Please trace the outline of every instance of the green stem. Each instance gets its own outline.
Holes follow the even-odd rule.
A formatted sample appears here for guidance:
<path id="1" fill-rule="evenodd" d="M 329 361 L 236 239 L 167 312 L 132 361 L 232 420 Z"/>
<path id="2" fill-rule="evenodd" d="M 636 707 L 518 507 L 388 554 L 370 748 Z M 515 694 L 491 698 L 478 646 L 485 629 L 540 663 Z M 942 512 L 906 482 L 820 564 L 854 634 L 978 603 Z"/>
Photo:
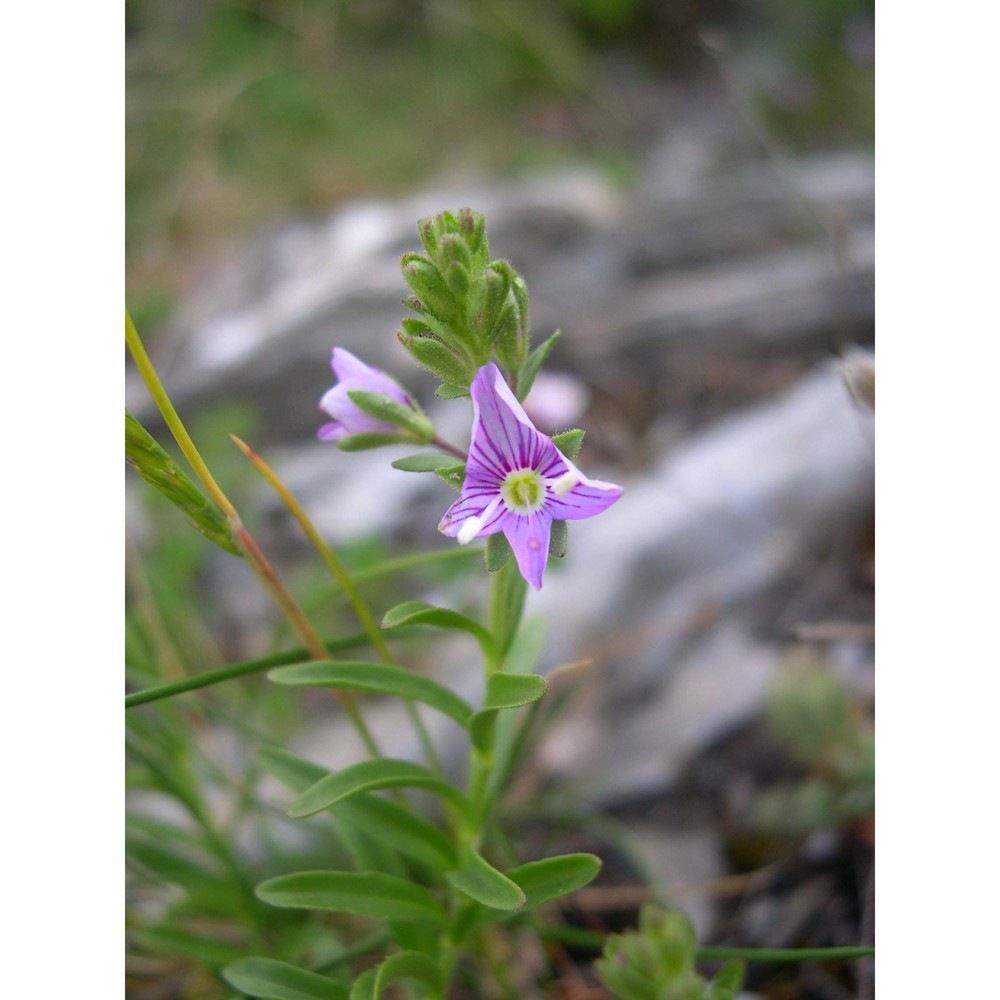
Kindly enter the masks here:
<path id="1" fill-rule="evenodd" d="M 386 642 L 384 635 L 367 604 L 363 599 L 343 564 L 323 538 L 305 511 L 285 484 L 265 461 L 241 439 L 231 434 L 231 439 L 264 477 L 282 500 L 334 576 L 383 662 L 390 665 L 398 665 Z M 427 761 L 441 773 L 442 766 L 428 731 L 416 706 L 408 700 L 404 700 L 404 706 L 420 741 Z"/>
<path id="2" fill-rule="evenodd" d="M 875 955 L 875 947 L 858 945 L 817 948 L 765 948 L 710 946 L 696 947 L 695 952 L 696 959 L 703 960 L 743 959 L 749 961 L 788 962 L 813 960 L 820 961 L 855 959 Z M 595 952 L 602 951 L 607 938 L 606 934 L 584 928 L 565 926 L 545 926 L 538 929 L 541 938 L 576 947 L 589 949 Z"/>
<path id="3" fill-rule="evenodd" d="M 218 485 L 187 432 L 171 402 L 148 356 L 129 314 L 126 309 L 126 342 L 150 393 L 187 460 L 207 491 L 229 520 L 233 537 L 254 573 L 300 637 L 314 659 L 325 659 L 325 646 L 279 576 L 243 524 L 236 509 Z M 382 756 L 378 745 L 363 718 L 356 702 L 350 692 L 337 691 L 336 695 L 369 754 L 375 759 Z"/>
<path id="4" fill-rule="evenodd" d="M 311 659 L 311 652 L 302 647 L 286 652 L 241 662 L 205 672 L 177 681 L 149 688 L 126 695 L 125 702 L 126 709 L 215 685 L 222 682 L 271 668 Z M 344 637 L 324 644 L 326 651 L 334 652 L 358 648 L 367 644 L 369 638 L 363 633 Z"/>

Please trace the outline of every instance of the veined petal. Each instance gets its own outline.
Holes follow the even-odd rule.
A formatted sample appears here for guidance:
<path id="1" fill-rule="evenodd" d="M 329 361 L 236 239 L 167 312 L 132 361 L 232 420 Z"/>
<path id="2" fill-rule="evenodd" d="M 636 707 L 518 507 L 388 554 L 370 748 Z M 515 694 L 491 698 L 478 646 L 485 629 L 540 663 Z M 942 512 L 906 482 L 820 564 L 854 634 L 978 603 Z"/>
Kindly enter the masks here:
<path id="1" fill-rule="evenodd" d="M 348 392 L 359 387 L 345 382 L 340 382 L 325 393 L 320 402 L 321 409 L 344 426 L 347 434 L 375 432 L 393 433 L 397 428 L 390 424 L 372 417 L 361 410 L 349 397 Z"/>
<path id="2" fill-rule="evenodd" d="M 484 520 L 482 527 L 477 531 L 475 537 L 481 537 L 501 530 L 500 522 L 507 511 L 495 490 L 469 493 L 465 493 L 449 507 L 439 525 L 439 531 L 451 537 L 457 536 L 468 519 L 472 517 L 482 517 L 487 511 L 491 504 L 495 506 Z"/>
<path id="3" fill-rule="evenodd" d="M 541 589 L 543 576 L 547 559 L 553 518 L 546 508 L 522 514 L 508 513 L 502 522 L 502 529 L 513 551 L 520 572 L 526 581 L 537 590 Z"/>
<path id="4" fill-rule="evenodd" d="M 545 509 L 555 520 L 575 520 L 587 518 L 602 512 L 621 497 L 624 489 L 611 483 L 590 479 L 582 474 L 573 464 L 564 458 L 568 471 L 575 475 L 577 482 L 572 488 L 560 495 L 549 489 L 545 503 Z"/>
<path id="5" fill-rule="evenodd" d="M 536 430 L 516 398 L 506 384 L 497 366 L 491 362 L 480 369 L 470 387 L 474 410 L 472 441 L 470 448 L 470 463 L 481 466 L 499 480 L 514 469 L 536 468 L 545 456 L 544 442 L 548 440 Z"/>

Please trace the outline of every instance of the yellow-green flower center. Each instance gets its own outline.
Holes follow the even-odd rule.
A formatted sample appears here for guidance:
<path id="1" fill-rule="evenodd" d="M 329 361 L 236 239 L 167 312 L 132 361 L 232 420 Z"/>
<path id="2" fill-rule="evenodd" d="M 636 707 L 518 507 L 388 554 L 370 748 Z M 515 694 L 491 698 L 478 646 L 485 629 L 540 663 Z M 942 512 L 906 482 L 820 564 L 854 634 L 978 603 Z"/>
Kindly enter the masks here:
<path id="1" fill-rule="evenodd" d="M 545 482 L 536 470 L 528 469 L 517 469 L 507 474 L 501 485 L 500 492 L 508 508 L 517 512 L 526 512 L 536 510 L 542 506 L 545 496 Z"/>

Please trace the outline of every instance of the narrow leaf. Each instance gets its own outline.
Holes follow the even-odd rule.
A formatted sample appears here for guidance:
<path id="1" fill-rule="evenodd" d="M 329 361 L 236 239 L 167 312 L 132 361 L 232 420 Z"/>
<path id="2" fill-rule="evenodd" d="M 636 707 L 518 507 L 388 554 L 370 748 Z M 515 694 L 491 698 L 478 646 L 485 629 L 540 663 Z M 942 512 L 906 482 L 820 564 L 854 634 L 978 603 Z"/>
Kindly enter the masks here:
<path id="1" fill-rule="evenodd" d="M 461 490 L 465 478 L 466 470 L 465 463 L 436 469 L 435 472 L 444 482 L 456 489 Z"/>
<path id="2" fill-rule="evenodd" d="M 472 852 L 463 867 L 447 873 L 447 880 L 456 888 L 477 902 L 493 909 L 506 910 L 516 910 L 526 903 L 526 895 L 519 886 L 488 863 L 477 852 Z"/>
<path id="3" fill-rule="evenodd" d="M 130 413 L 125 411 L 125 450 L 127 462 L 149 483 L 184 513 L 190 524 L 212 542 L 232 554 L 242 558 L 242 553 L 234 539 L 228 520 L 215 504 L 211 502 Z"/>
<path id="4" fill-rule="evenodd" d="M 445 912 L 440 902 L 426 889 L 408 880 L 374 871 L 362 872 L 308 871 L 282 876 L 265 881 L 256 888 L 256 896 L 275 907 L 330 910 L 405 922 L 430 923 L 440 927 L 445 924 Z"/>
<path id="5" fill-rule="evenodd" d="M 487 657 L 494 657 L 497 652 L 493 636 L 480 624 L 467 617 L 449 609 L 437 608 L 420 601 L 408 601 L 394 607 L 384 614 L 382 628 L 388 630 L 404 625 L 417 624 L 426 624 L 441 628 L 446 628 L 466 631 L 475 636 Z"/>
<path id="6" fill-rule="evenodd" d="M 276 683 L 297 687 L 320 687 L 366 691 L 372 693 L 397 696 L 407 700 L 420 702 L 436 709 L 466 727 L 472 714 L 471 707 L 449 689 L 427 677 L 399 667 L 363 662 L 329 662 L 317 661 L 280 668 L 269 672 L 268 678 Z"/>
<path id="7" fill-rule="evenodd" d="M 438 453 L 426 453 L 411 455 L 391 462 L 392 467 L 402 471 L 415 472 L 426 472 L 454 466 L 456 457 L 450 455 Z"/>
<path id="8" fill-rule="evenodd" d="M 544 678 L 534 674 L 525 675 L 504 673 L 497 673 L 490 676 L 486 687 L 483 706 L 472 718 L 469 724 L 469 732 L 474 744 L 482 750 L 488 745 L 492 726 L 499 711 L 516 708 L 538 701 L 544 695 L 547 686 Z"/>
<path id="9" fill-rule="evenodd" d="M 399 979 L 410 979 L 422 984 L 431 995 L 440 995 L 444 987 L 443 976 L 437 964 L 427 955 L 412 951 L 403 951 L 389 957 L 378 966 L 369 970 L 356 980 L 351 989 L 349 1000 L 379 1000 L 390 984 Z"/>
<path id="10" fill-rule="evenodd" d="M 435 871 L 442 872 L 454 867 L 456 860 L 455 848 L 444 832 L 413 812 L 389 800 L 372 794 L 360 793 L 337 804 L 331 811 L 338 819 L 350 824 L 366 836 L 377 840 L 403 854 L 424 864 Z"/>
<path id="11" fill-rule="evenodd" d="M 444 383 L 435 390 L 435 395 L 443 399 L 452 399 L 470 396 L 470 392 L 468 387 L 454 384 Z"/>
<path id="12" fill-rule="evenodd" d="M 601 860 L 594 855 L 586 853 L 576 853 L 552 857 L 522 865 L 508 872 L 508 877 L 520 887 L 527 897 L 527 907 L 534 907 L 584 887 L 596 877 L 601 867 Z"/>
<path id="13" fill-rule="evenodd" d="M 372 432 L 349 435 L 336 442 L 339 449 L 346 452 L 353 452 L 372 449 L 389 445 L 404 443 L 413 444 L 413 436 L 409 434 L 379 433 Z"/>
<path id="14" fill-rule="evenodd" d="M 347 1000 L 349 993 L 346 986 L 323 975 L 302 969 L 288 963 L 266 958 L 242 958 L 222 969 L 222 976 L 229 984 L 243 993 L 266 1000 Z"/>
<path id="15" fill-rule="evenodd" d="M 376 419 L 409 431 L 419 438 L 429 440 L 433 437 L 433 426 L 425 415 L 385 394 L 364 390 L 357 389 L 348 391 L 348 398 L 366 414 Z"/>
<path id="16" fill-rule="evenodd" d="M 305 791 L 289 810 L 291 818 L 300 818 L 317 813 L 357 793 L 392 787 L 417 787 L 429 790 L 453 802 L 465 813 L 468 809 L 468 800 L 459 790 L 425 767 L 405 760 L 377 759 L 359 763 L 327 775 Z"/>

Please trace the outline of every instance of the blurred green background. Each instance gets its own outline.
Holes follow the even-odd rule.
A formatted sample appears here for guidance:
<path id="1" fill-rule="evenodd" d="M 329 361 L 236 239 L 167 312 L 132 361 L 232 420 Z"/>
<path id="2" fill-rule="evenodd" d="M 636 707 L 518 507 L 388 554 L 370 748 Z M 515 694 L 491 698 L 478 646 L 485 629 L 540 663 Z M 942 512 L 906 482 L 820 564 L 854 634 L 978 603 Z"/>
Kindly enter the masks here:
<path id="1" fill-rule="evenodd" d="M 234 240 L 273 220 L 321 215 L 351 196 L 404 193 L 432 180 L 498 175 L 573 162 L 594 164 L 627 185 L 635 158 L 650 138 L 675 81 L 723 72 L 740 100 L 774 139 L 797 149 L 823 143 L 871 143 L 873 123 L 873 0 L 548 0 L 173 0 L 128 0 L 126 6 L 127 132 L 126 141 L 127 282 L 130 305 L 140 331 L 152 332 L 215 256 Z"/>

